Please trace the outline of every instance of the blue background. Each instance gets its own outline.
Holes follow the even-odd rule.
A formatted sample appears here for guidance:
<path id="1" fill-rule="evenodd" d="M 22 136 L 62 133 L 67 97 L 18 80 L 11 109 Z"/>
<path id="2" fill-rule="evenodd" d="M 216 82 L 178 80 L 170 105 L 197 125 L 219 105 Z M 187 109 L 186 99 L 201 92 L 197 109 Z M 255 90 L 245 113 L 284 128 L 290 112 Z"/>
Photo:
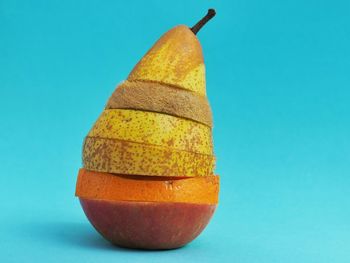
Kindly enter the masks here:
<path id="1" fill-rule="evenodd" d="M 169 1 L 30 1 L 0 0 L 0 212 L 0 262 L 250 262 L 318 262 L 350 262 L 350 105 L 350 1 L 301 0 Z M 97 234 L 87 221 L 74 194 L 77 172 L 81 164 L 81 152 L 82 140 L 100 113 L 117 83 L 126 78 L 131 69 L 161 34 L 177 24 L 193 25 L 206 11 L 208 7 L 215 7 L 218 15 L 198 34 L 204 50 L 207 69 L 207 88 L 215 119 L 214 137 L 217 160 L 217 172 L 222 179 L 219 209 L 208 227 L 198 239 L 182 249 L 162 252 L 133 251 L 112 247 Z"/>

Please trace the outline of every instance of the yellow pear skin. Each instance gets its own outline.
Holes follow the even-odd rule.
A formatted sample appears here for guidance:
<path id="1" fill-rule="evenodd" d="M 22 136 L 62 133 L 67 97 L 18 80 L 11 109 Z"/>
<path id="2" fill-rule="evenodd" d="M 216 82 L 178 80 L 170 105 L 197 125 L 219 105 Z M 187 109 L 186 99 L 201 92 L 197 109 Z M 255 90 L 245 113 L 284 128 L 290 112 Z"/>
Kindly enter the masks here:
<path id="1" fill-rule="evenodd" d="M 152 145 L 167 147 L 172 149 L 212 155 L 213 151 L 211 130 L 208 126 L 192 121 L 164 114 L 153 112 L 142 111 L 123 109 L 110 109 L 103 112 L 87 136 L 91 137 L 95 137 L 111 139 L 115 139 Z"/>
<path id="2" fill-rule="evenodd" d="M 212 123 L 210 107 L 206 96 L 205 75 L 205 69 L 201 46 L 195 34 L 203 24 L 202 20 L 192 28 L 182 25 L 177 26 L 164 34 L 137 64 L 128 77 L 127 85 L 121 84 L 120 87 L 124 87 L 120 94 L 124 94 L 127 89 L 138 89 L 138 109 L 133 109 L 132 104 L 135 100 L 124 100 L 123 108 L 119 109 L 116 102 L 112 109 L 110 102 L 85 139 L 83 150 L 83 160 L 84 168 L 94 171 L 124 174 L 129 174 L 153 176 L 173 176 L 188 177 L 213 175 L 215 161 L 212 142 Z M 147 94 L 158 96 L 157 103 L 152 103 L 151 99 L 141 100 L 143 90 Z M 189 106 L 180 110 L 185 101 L 189 102 Z M 139 106 L 144 102 L 145 107 Z M 114 102 L 119 100 L 113 98 Z M 162 109 L 167 109 L 164 113 Z"/>
<path id="3" fill-rule="evenodd" d="M 133 81 L 133 80 L 157 82 L 175 86 L 182 89 L 189 90 L 204 96 L 206 95 L 205 69 L 201 46 L 196 36 L 191 30 L 190 28 L 184 25 L 179 25 L 164 34 L 138 63 L 128 77 L 128 80 Z"/>
<path id="4" fill-rule="evenodd" d="M 213 175 L 213 171 L 215 164 L 215 160 L 214 156 L 194 153 L 183 151 L 174 150 L 167 147 L 155 146 L 118 140 L 93 137 L 86 137 L 83 148 L 83 165 L 85 169 L 93 171 L 121 174 L 153 176 L 191 177 L 200 176 L 208 176 Z"/>

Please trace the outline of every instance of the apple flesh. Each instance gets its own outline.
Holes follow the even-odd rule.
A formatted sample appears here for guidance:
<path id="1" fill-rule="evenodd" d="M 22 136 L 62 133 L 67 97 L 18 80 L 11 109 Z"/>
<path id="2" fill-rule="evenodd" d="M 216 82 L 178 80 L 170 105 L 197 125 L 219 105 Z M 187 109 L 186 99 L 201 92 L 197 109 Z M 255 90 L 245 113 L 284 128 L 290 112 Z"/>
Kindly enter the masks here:
<path id="1" fill-rule="evenodd" d="M 101 235 L 112 243 L 119 246 L 123 247 L 143 249 L 172 249 L 181 247 L 193 240 L 200 234 L 209 222 L 217 206 L 213 204 L 169 203 L 155 202 L 112 201 L 98 200 L 80 198 L 80 202 L 85 213 L 90 222 Z"/>

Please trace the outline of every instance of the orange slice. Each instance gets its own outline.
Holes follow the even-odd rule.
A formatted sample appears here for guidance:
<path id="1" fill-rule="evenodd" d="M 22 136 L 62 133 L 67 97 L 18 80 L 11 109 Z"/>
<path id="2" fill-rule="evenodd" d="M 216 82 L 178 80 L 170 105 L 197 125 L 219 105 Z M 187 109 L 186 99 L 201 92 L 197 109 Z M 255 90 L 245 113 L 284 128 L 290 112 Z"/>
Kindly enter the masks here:
<path id="1" fill-rule="evenodd" d="M 219 176 L 208 176 L 188 178 L 156 177 L 132 176 L 118 175 L 114 174 L 90 171 L 82 168 L 80 169 L 76 186 L 76 196 L 88 199 L 95 199 L 115 201 L 133 201 L 156 202 L 176 202 L 185 203 L 208 204 L 218 204 L 219 180 Z"/>

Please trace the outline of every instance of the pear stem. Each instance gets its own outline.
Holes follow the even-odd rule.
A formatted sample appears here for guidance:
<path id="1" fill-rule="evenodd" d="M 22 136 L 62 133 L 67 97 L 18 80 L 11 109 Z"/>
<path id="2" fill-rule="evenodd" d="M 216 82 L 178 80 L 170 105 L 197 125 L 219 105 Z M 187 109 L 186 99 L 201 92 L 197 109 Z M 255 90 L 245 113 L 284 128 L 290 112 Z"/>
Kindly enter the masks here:
<path id="1" fill-rule="evenodd" d="M 216 11 L 213 9 L 208 9 L 208 11 L 206 15 L 196 24 L 191 28 L 191 31 L 195 34 L 197 34 L 200 29 L 211 19 L 216 15 Z"/>

